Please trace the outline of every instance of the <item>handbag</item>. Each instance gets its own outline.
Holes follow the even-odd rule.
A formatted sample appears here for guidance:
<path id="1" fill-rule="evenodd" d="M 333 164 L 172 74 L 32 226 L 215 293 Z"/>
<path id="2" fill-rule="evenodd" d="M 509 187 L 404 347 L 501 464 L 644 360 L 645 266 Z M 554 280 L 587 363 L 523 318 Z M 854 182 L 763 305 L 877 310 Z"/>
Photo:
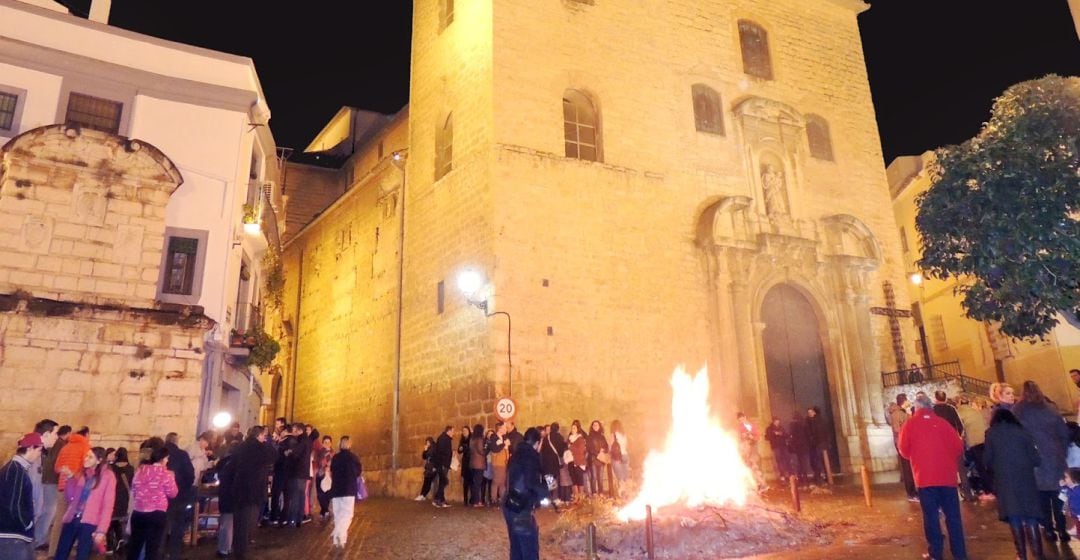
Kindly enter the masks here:
<path id="1" fill-rule="evenodd" d="M 562 458 L 563 464 L 569 464 L 573 462 L 573 455 L 569 448 L 563 452 Z"/>
<path id="2" fill-rule="evenodd" d="M 595 457 L 597 461 L 605 465 L 611 464 L 611 457 L 607 451 L 601 450 Z"/>
<path id="3" fill-rule="evenodd" d="M 450 469 L 456 472 L 461 470 L 461 461 L 459 455 L 455 454 L 452 458 L 450 466 Z"/>
<path id="4" fill-rule="evenodd" d="M 332 486 L 332 477 L 325 475 L 321 479 L 319 487 L 323 493 L 327 493 L 331 490 Z"/>
<path id="5" fill-rule="evenodd" d="M 358 501 L 362 501 L 368 498 L 368 491 L 365 480 L 361 475 L 357 480 L 357 489 L 356 498 Z"/>

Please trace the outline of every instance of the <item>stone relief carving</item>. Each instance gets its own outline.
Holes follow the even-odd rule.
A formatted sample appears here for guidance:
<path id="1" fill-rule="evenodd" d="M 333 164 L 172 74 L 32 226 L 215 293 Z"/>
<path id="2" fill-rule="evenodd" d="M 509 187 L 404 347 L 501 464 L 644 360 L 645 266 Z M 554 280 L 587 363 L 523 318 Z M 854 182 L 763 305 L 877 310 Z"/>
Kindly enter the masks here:
<path id="1" fill-rule="evenodd" d="M 89 225 L 104 225 L 107 206 L 107 201 L 104 189 L 83 184 L 77 184 L 74 191 L 72 205 L 74 209 L 75 216 L 79 222 Z"/>
<path id="2" fill-rule="evenodd" d="M 145 231 L 143 227 L 139 226 L 125 225 L 118 225 L 115 238 L 113 245 L 113 261 L 121 264 L 138 265 L 141 261 L 143 241 Z"/>
<path id="3" fill-rule="evenodd" d="M 49 253 L 52 238 L 53 222 L 51 218 L 34 216 L 26 216 L 22 229 L 21 244 L 21 250 L 32 253 L 39 254 L 45 254 Z"/>
<path id="4" fill-rule="evenodd" d="M 786 182 L 783 169 L 772 163 L 765 162 L 761 164 L 761 178 L 766 214 L 772 217 L 789 215 Z"/>

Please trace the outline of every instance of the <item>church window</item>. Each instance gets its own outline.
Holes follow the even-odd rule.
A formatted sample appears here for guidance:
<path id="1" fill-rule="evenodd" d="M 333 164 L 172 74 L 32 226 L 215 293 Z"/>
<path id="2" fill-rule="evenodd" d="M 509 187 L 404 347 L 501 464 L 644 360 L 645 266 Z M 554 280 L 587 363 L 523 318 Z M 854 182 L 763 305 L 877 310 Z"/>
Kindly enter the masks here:
<path id="1" fill-rule="evenodd" d="M 696 131 L 724 135 L 722 107 L 719 94 L 709 86 L 700 83 L 692 85 L 692 96 Z"/>
<path id="2" fill-rule="evenodd" d="M 738 23 L 739 35 L 744 73 L 760 78 L 769 80 L 773 79 L 773 72 L 766 29 L 751 21 L 741 19 Z"/>
<path id="3" fill-rule="evenodd" d="M 65 119 L 65 123 L 74 123 L 86 128 L 117 134 L 120 128 L 123 107 L 123 103 L 103 98 L 73 92 L 69 95 Z"/>
<path id="4" fill-rule="evenodd" d="M 807 121 L 806 128 L 810 151 L 810 155 L 814 158 L 829 161 L 833 161 L 834 157 L 828 123 L 822 117 L 815 115 L 807 115 Z"/>
<path id="5" fill-rule="evenodd" d="M 591 161 L 601 161 L 599 145 L 600 140 L 598 111 L 589 96 L 578 90 L 567 90 L 563 96 L 565 157 Z"/>
<path id="6" fill-rule="evenodd" d="M 16 110 L 19 104 L 20 96 L 16 93 L 0 90 L 0 131 L 14 131 L 16 123 Z"/>
<path id="7" fill-rule="evenodd" d="M 208 237 L 208 231 L 177 228 L 166 228 L 164 252 L 158 291 L 158 300 L 167 303 L 196 304 L 201 293 L 202 280 Z"/>
<path id="8" fill-rule="evenodd" d="M 452 170 L 453 153 L 453 131 L 452 112 L 445 119 L 436 131 L 435 152 L 435 169 L 434 178 L 436 182 Z"/>
<path id="9" fill-rule="evenodd" d="M 439 30 L 440 32 L 449 26 L 454 21 L 454 0 L 439 0 Z"/>

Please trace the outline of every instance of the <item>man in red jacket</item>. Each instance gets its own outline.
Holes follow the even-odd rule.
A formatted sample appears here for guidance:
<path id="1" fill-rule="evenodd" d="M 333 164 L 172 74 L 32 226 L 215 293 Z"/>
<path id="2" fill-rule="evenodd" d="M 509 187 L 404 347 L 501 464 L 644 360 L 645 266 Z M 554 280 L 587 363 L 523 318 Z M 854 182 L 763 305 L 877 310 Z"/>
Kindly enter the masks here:
<path id="1" fill-rule="evenodd" d="M 946 421 L 933 412 L 933 404 L 924 394 L 916 398 L 914 414 L 904 425 L 899 435 L 898 448 L 900 455 L 910 461 L 922 509 L 925 535 L 930 548 L 923 558 L 938 560 L 943 558 L 944 539 L 939 522 L 939 511 L 944 514 L 949 537 L 950 550 L 955 560 L 967 560 L 957 489 L 958 482 L 956 465 L 963 450 L 963 443 L 957 431 Z"/>

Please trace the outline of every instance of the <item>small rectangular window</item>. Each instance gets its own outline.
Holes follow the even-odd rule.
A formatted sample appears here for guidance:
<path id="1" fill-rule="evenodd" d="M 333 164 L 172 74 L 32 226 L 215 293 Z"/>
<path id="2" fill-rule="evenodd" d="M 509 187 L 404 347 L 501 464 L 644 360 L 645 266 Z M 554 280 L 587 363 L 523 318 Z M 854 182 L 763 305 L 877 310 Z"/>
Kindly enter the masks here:
<path id="1" fill-rule="evenodd" d="M 195 238 L 175 237 L 170 237 L 167 249 L 165 280 L 162 291 L 167 294 L 192 295 L 193 291 L 199 240 Z"/>
<path id="2" fill-rule="evenodd" d="M 0 130 L 10 131 L 14 129 L 16 109 L 19 97 L 14 94 L 0 91 Z"/>
<path id="3" fill-rule="evenodd" d="M 437 314 L 443 314 L 445 307 L 445 288 L 444 281 L 439 281 L 437 285 Z"/>
<path id="4" fill-rule="evenodd" d="M 903 252 L 909 252 L 909 246 L 905 228 L 901 226 L 900 231 L 900 239 Z"/>
<path id="5" fill-rule="evenodd" d="M 75 123 L 87 128 L 115 134 L 119 133 L 123 108 L 123 103 L 93 96 L 72 92 L 69 96 L 65 119 L 65 123 Z"/>

